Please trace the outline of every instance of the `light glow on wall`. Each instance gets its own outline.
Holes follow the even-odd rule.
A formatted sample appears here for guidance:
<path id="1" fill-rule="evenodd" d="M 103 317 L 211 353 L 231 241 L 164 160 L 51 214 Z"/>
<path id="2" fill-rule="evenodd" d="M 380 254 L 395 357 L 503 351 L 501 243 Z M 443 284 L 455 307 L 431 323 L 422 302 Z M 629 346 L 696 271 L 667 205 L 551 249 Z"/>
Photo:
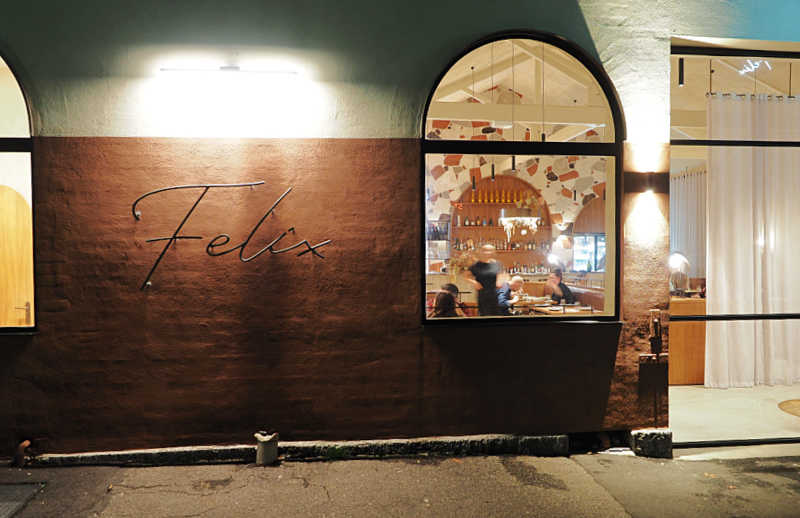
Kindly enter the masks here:
<path id="1" fill-rule="evenodd" d="M 623 170 L 626 172 L 647 173 L 658 172 L 669 172 L 669 144 L 664 142 L 648 141 L 640 141 L 634 142 L 626 141 L 624 145 Z"/>
<path id="2" fill-rule="evenodd" d="M 636 195 L 633 201 L 633 208 L 625 223 L 625 238 L 635 244 L 644 247 L 650 247 L 663 238 L 668 240 L 669 233 L 667 221 L 659 206 L 659 201 L 651 189 L 647 191 Z"/>
<path id="3" fill-rule="evenodd" d="M 319 136 L 320 128 L 330 116 L 331 108 L 330 96 L 320 83 L 314 81 L 306 68 L 289 60 L 272 58 L 224 59 L 217 56 L 194 55 L 183 58 L 177 57 L 163 60 L 155 64 L 153 76 L 142 82 L 135 94 L 137 101 L 132 116 L 140 120 L 145 132 L 154 136 L 198 137 L 240 137 L 289 138 Z"/>

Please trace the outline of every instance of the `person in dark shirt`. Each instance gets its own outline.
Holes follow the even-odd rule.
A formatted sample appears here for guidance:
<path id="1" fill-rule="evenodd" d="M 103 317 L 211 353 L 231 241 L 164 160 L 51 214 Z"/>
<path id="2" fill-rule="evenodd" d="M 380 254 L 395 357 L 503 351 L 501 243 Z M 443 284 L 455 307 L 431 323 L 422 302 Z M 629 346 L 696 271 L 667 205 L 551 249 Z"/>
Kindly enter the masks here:
<path id="1" fill-rule="evenodd" d="M 555 304 L 573 304 L 576 300 L 575 296 L 563 282 L 563 274 L 561 268 L 556 268 L 550 274 L 548 278 L 547 285 L 552 291 L 551 298 Z"/>
<path id="2" fill-rule="evenodd" d="M 514 275 L 508 282 L 503 282 L 501 287 L 497 289 L 498 301 L 498 305 L 500 310 L 500 314 L 505 315 L 511 315 L 513 305 L 520 300 L 520 291 L 524 282 L 523 277 Z"/>
<path id="3" fill-rule="evenodd" d="M 485 245 L 479 250 L 478 259 L 464 274 L 467 279 L 477 289 L 478 308 L 480 316 L 495 316 L 500 314 L 500 309 L 498 305 L 497 290 L 497 277 L 501 270 L 500 264 L 494 259 L 495 247 L 491 245 Z"/>

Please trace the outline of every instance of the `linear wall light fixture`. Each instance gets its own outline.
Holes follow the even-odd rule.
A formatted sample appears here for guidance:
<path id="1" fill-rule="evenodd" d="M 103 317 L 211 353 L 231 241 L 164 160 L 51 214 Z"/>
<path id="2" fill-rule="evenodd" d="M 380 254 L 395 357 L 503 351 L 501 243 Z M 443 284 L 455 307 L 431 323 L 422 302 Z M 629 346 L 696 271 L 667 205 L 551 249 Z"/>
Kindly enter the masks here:
<path id="1" fill-rule="evenodd" d="M 160 68 L 159 71 L 169 73 L 175 72 L 180 73 L 212 73 L 216 72 L 229 73 L 262 74 L 267 75 L 290 76 L 296 76 L 299 74 L 295 71 L 286 69 L 278 69 L 274 70 L 268 69 L 243 69 L 237 65 L 223 65 L 216 68 L 189 68 L 167 67 Z"/>

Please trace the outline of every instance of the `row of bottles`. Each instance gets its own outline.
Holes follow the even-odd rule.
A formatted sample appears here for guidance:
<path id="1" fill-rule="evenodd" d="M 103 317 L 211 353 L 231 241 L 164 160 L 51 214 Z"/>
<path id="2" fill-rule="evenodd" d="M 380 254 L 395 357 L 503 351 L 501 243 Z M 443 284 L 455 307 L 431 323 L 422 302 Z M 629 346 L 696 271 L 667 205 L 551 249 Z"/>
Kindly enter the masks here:
<path id="1" fill-rule="evenodd" d="M 490 217 L 488 219 L 484 217 L 475 216 L 471 219 L 467 215 L 463 221 L 463 226 L 478 226 L 491 227 L 496 226 L 501 227 L 499 221 L 495 224 L 494 218 Z M 456 217 L 456 222 L 455 226 L 462 226 L 462 222 L 459 214 Z"/>
<path id="2" fill-rule="evenodd" d="M 526 198 L 527 194 L 524 190 L 498 190 L 474 190 L 471 192 L 470 201 L 472 203 L 516 203 L 520 202 Z"/>
<path id="3" fill-rule="evenodd" d="M 548 252 L 550 247 L 549 242 L 545 241 L 537 242 L 533 240 L 525 242 L 514 242 L 506 240 L 494 239 L 486 239 L 479 237 L 475 239 L 456 239 L 453 245 L 453 250 L 465 251 L 469 251 L 478 249 L 487 244 L 494 246 L 497 251 L 535 251 Z"/>
<path id="4" fill-rule="evenodd" d="M 426 232 L 426 240 L 449 240 L 448 222 L 428 222 Z"/>

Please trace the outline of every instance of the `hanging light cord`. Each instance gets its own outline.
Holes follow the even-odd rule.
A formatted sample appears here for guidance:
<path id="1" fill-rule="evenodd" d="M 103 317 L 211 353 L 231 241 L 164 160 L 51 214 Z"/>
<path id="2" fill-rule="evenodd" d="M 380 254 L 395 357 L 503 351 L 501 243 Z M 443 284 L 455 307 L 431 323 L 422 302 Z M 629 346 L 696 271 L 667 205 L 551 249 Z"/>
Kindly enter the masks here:
<path id="1" fill-rule="evenodd" d="M 512 40 L 512 61 L 511 65 L 512 77 L 512 99 L 511 114 L 512 136 L 512 141 L 515 141 L 515 129 L 514 108 L 516 95 L 515 84 L 515 70 L 514 66 L 515 58 L 515 46 Z"/>
<path id="2" fill-rule="evenodd" d="M 542 122 L 541 141 L 544 142 L 546 138 L 545 127 L 545 93 L 544 89 L 545 79 L 545 70 L 544 43 L 542 43 L 541 76 L 541 104 Z"/>

